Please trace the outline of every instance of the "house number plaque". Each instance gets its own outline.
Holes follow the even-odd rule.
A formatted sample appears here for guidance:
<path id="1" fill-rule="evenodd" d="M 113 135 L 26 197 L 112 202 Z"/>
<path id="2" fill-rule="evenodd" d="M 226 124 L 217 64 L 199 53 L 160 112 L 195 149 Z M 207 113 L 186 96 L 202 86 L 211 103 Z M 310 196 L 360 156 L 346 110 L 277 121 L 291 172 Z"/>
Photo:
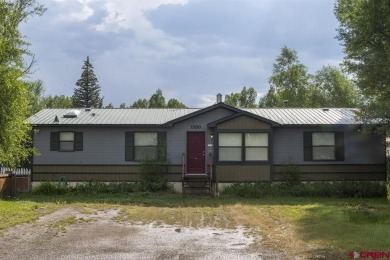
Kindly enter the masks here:
<path id="1" fill-rule="evenodd" d="M 191 125 L 191 129 L 201 129 L 201 125 Z"/>

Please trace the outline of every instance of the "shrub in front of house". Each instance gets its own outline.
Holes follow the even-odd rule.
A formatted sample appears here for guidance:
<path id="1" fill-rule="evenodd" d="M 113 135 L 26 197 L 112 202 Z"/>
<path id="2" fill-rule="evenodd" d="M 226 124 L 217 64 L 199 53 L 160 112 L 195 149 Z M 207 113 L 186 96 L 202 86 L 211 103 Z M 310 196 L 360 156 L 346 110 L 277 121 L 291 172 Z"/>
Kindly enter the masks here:
<path id="1" fill-rule="evenodd" d="M 166 170 L 166 166 L 163 160 L 158 160 L 146 159 L 141 162 L 140 168 L 140 189 L 143 191 L 157 192 L 160 191 L 167 191 L 171 189 L 167 181 L 165 176 Z"/>
<path id="2" fill-rule="evenodd" d="M 64 194 L 68 192 L 68 188 L 64 186 L 59 185 L 53 182 L 43 182 L 32 190 L 33 194 L 46 195 L 59 195 Z"/>

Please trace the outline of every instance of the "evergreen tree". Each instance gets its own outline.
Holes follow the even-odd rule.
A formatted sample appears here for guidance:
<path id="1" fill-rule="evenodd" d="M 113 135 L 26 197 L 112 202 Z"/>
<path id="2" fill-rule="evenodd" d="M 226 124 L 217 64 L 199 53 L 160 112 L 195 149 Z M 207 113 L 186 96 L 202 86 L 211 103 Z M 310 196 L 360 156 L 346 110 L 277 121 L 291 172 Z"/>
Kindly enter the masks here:
<path id="1" fill-rule="evenodd" d="M 81 77 L 76 83 L 76 88 L 74 89 L 73 102 L 73 107 L 84 107 L 89 108 L 93 107 L 98 108 L 102 108 L 103 102 L 103 98 L 100 98 L 100 87 L 98 83 L 98 80 L 93 70 L 93 66 L 90 62 L 88 55 L 87 58 L 84 62 L 84 64 L 82 68 L 83 70 Z"/>

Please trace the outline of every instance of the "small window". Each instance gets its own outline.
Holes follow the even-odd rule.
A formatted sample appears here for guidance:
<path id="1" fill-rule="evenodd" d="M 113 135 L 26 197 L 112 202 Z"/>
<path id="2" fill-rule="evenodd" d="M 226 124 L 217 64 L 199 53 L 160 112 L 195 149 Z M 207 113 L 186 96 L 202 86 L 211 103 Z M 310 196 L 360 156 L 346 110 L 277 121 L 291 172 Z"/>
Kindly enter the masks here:
<path id="1" fill-rule="evenodd" d="M 83 132 L 51 132 L 50 135 L 50 151 L 72 152 L 75 151 L 83 151 Z"/>
<path id="2" fill-rule="evenodd" d="M 219 136 L 219 160 L 222 161 L 241 161 L 242 159 L 242 134 L 240 133 L 220 133 Z"/>
<path id="3" fill-rule="evenodd" d="M 135 133 L 134 134 L 134 143 L 135 161 L 139 161 L 147 159 L 157 159 L 157 151 L 158 153 L 157 144 L 157 132 L 137 132 Z"/>
<path id="4" fill-rule="evenodd" d="M 59 141 L 60 139 L 59 146 L 59 151 L 74 151 L 74 132 L 60 132 L 60 136 Z"/>

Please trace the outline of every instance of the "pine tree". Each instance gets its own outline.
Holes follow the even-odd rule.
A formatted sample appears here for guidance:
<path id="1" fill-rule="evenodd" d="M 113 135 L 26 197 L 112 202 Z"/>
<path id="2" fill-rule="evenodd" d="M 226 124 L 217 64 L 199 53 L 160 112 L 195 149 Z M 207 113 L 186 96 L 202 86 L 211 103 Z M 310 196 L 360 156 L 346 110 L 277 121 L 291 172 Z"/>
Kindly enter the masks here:
<path id="1" fill-rule="evenodd" d="M 103 102 L 103 98 L 100 98 L 100 87 L 98 83 L 98 80 L 93 70 L 93 66 L 90 62 L 88 55 L 87 58 L 84 62 L 84 64 L 82 68 L 83 70 L 81 77 L 76 83 L 76 88 L 74 89 L 73 102 L 73 107 L 84 107 L 89 108 L 93 107 L 98 108 L 102 108 Z"/>

